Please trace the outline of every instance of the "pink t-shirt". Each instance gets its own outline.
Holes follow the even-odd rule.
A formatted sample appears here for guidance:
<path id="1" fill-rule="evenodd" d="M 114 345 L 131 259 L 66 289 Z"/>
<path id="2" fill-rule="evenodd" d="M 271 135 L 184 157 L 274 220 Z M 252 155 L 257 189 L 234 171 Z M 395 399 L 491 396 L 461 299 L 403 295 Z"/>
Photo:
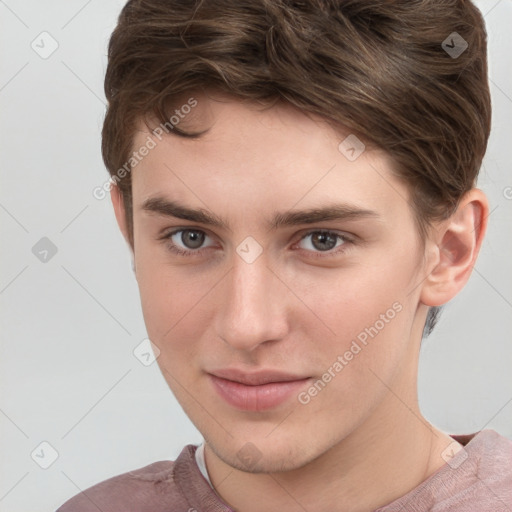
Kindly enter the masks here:
<path id="1" fill-rule="evenodd" d="M 374 512 L 512 512 L 512 441 L 491 430 L 484 430 L 475 434 L 450 436 L 465 446 L 452 456 L 448 453 L 446 458 L 448 462 L 422 483 L 402 497 Z M 196 445 L 186 445 L 175 461 L 159 461 L 139 469 L 118 475 L 97 484 L 71 498 L 59 508 L 58 512 L 236 512 L 221 500 L 201 473 L 195 458 Z"/>

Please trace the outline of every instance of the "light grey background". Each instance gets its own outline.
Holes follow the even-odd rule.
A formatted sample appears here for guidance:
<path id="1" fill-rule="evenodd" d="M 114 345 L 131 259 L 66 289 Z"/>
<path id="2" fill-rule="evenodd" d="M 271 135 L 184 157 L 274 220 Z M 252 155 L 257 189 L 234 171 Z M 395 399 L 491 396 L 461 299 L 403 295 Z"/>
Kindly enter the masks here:
<path id="1" fill-rule="evenodd" d="M 109 199 L 97 200 L 91 195 L 94 187 L 103 184 L 108 177 L 100 156 L 100 131 L 105 108 L 102 85 L 106 61 L 106 44 L 124 0 L 0 0 L 1 40 L 0 78 L 1 178 L 0 212 L 1 242 L 0 301 L 1 306 L 0 385 L 0 512 L 51 511 L 71 496 L 103 479 L 163 459 L 174 459 L 186 443 L 198 443 L 201 438 L 171 394 L 156 364 L 145 367 L 132 353 L 146 335 L 129 254 L 117 227 Z M 448 433 L 464 433 L 491 428 L 512 439 L 512 382 L 510 372 L 512 357 L 512 230 L 512 151 L 511 0 L 483 0 L 476 2 L 485 15 L 489 34 L 490 79 L 494 111 L 492 135 L 479 183 L 491 200 L 489 231 L 471 282 L 445 311 L 438 327 L 423 347 L 419 383 L 420 404 L 427 419 Z M 56 254 L 43 263 L 33 254 L 32 247 L 45 236 L 58 248 Z M 42 31 L 47 31 L 58 43 L 58 49 L 45 60 L 31 48 L 32 40 L 40 52 L 50 51 L 52 42 Z M 51 449 L 39 444 L 45 440 L 59 453 L 56 461 L 46 470 L 37 465 L 51 460 Z"/>

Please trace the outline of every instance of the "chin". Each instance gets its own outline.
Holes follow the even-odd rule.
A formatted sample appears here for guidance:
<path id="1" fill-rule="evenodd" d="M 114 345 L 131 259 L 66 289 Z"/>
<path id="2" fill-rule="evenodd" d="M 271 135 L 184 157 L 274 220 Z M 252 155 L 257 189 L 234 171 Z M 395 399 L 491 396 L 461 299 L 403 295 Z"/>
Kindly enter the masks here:
<path id="1" fill-rule="evenodd" d="M 239 440 L 221 444 L 209 441 L 208 443 L 214 453 L 225 463 L 239 470 L 250 473 L 275 473 L 291 471 L 301 468 L 314 460 L 333 446 L 327 443 L 312 443 L 311 436 L 306 439 L 298 439 L 288 435 L 286 439 L 280 438 L 271 439 L 270 437 L 244 441 Z"/>

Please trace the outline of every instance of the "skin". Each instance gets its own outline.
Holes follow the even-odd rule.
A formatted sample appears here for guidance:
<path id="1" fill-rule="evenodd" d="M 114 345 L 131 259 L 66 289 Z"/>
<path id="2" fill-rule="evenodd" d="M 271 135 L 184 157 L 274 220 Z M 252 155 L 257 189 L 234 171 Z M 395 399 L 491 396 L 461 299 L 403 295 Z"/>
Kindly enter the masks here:
<path id="1" fill-rule="evenodd" d="M 367 149 L 352 163 L 337 148 L 346 135 L 320 119 L 281 102 L 267 109 L 225 97 L 197 95 L 198 105 L 183 123 L 183 128 L 211 130 L 195 141 L 167 134 L 132 171 L 134 215 L 134 258 L 144 317 L 149 337 L 161 352 L 157 362 L 175 397 L 206 440 L 205 463 L 216 491 L 223 501 L 238 511 L 371 511 L 407 493 L 446 463 L 441 454 L 454 440 L 424 420 L 417 402 L 417 374 L 419 347 L 428 307 L 446 303 L 466 284 L 485 232 L 488 206 L 484 193 L 474 188 L 465 195 L 453 217 L 434 225 L 427 240 L 421 241 L 410 203 L 409 188 L 392 173 L 393 163 L 385 152 Z M 305 405 L 295 397 L 265 412 L 240 411 L 223 401 L 207 378 L 207 371 L 235 366 L 251 372 L 266 368 L 318 379 L 349 349 L 353 340 L 397 303 L 402 308 L 324 388 Z M 264 222 L 274 213 L 321 207 L 334 201 L 376 212 L 377 216 L 345 220 L 328 220 L 270 230 Z M 155 197 L 179 201 L 190 208 L 204 209 L 225 219 L 230 229 L 210 226 L 143 210 L 144 202 Z M 198 250 L 179 234 L 171 238 L 181 249 L 202 252 L 192 256 L 175 255 L 161 236 L 179 228 L 198 230 L 207 236 Z M 235 251 L 248 235 L 256 239 L 263 252 L 250 264 Z M 349 237 L 327 252 L 312 239 L 320 229 Z M 128 240 L 122 198 L 117 187 L 112 188 L 112 200 L 120 229 Z M 132 147 L 142 147 L 150 131 L 141 123 Z M 254 454 L 250 468 L 236 453 L 246 450 L 249 442 Z"/>

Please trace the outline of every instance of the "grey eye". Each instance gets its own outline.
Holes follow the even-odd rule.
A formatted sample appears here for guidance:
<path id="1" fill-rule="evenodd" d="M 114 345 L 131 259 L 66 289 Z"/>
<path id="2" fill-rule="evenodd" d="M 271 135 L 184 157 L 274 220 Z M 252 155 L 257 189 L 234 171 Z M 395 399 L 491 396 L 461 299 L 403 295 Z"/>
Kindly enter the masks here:
<path id="1" fill-rule="evenodd" d="M 201 247 L 204 242 L 205 238 L 205 233 L 197 230 L 184 229 L 186 230 L 181 230 L 175 233 L 173 236 L 179 235 L 179 240 L 183 246 L 187 249 L 197 249 Z"/>
<path id="2" fill-rule="evenodd" d="M 307 247 L 302 247 L 308 250 L 311 250 L 323 252 L 329 251 L 345 243 L 342 236 L 338 234 L 330 232 L 324 231 L 316 231 L 308 234 L 300 241 L 303 242 L 309 239 L 310 243 L 306 243 Z"/>

